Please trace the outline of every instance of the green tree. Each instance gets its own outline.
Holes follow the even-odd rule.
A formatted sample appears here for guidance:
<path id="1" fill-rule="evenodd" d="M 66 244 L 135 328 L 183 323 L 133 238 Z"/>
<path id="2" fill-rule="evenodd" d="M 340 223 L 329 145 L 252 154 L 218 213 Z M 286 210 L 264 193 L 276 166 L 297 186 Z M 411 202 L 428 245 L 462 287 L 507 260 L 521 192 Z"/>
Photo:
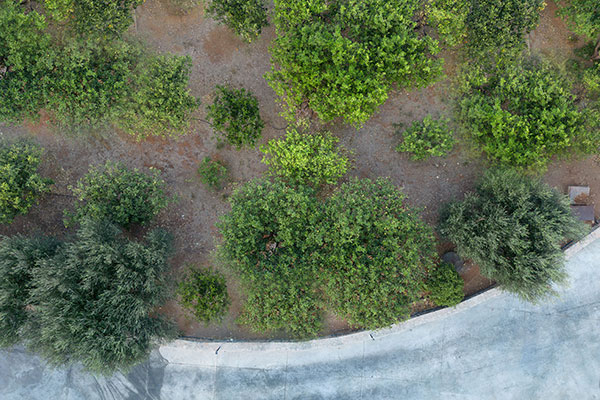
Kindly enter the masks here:
<path id="1" fill-rule="evenodd" d="M 315 289 L 312 237 L 320 232 L 318 204 L 313 190 L 304 186 L 290 187 L 279 181 L 258 180 L 250 182 L 236 189 L 230 198 L 231 212 L 221 218 L 218 227 L 223 239 L 219 251 L 222 258 L 241 278 L 248 296 L 241 320 L 255 330 L 285 330 L 299 337 L 314 336 L 318 332 L 321 322 Z"/>
<path id="2" fill-rule="evenodd" d="M 194 318 L 199 321 L 207 323 L 221 320 L 230 304 L 226 283 L 224 276 L 216 271 L 189 267 L 179 285 L 177 291 L 180 305 Z"/>
<path id="3" fill-rule="evenodd" d="M 51 179 L 44 178 L 38 174 L 38 168 L 41 162 L 42 149 L 27 142 L 20 141 L 12 144 L 0 143 L 0 223 L 11 223 L 16 216 L 26 214 L 38 200 L 40 196 L 49 191 L 49 186 L 53 183 Z"/>
<path id="4" fill-rule="evenodd" d="M 560 246 L 566 239 L 575 239 L 584 234 L 586 227 L 572 215 L 568 198 L 537 179 L 524 176 L 513 170 L 493 170 L 487 172 L 478 184 L 475 193 L 468 193 L 463 201 L 450 203 L 441 214 L 439 232 L 457 245 L 457 253 L 476 262 L 484 276 L 495 281 L 504 289 L 514 293 L 526 300 L 536 302 L 554 293 L 553 285 L 565 283 L 567 276 L 564 265 L 564 256 Z"/>
<path id="5" fill-rule="evenodd" d="M 32 239 L 21 236 L 0 237 L 0 347 L 9 347 L 18 343 L 21 339 L 21 329 L 27 320 L 27 313 L 26 308 L 29 303 L 29 294 L 32 288 L 33 270 L 40 260 L 53 257 L 60 245 L 58 241 L 50 238 L 36 238 Z"/>
<path id="6" fill-rule="evenodd" d="M 448 119 L 442 119 L 434 120 L 429 114 L 421 121 L 416 121 L 401 133 L 403 137 L 403 142 L 395 148 L 397 152 L 409 152 L 413 161 L 423 160 L 433 156 L 442 157 L 447 155 L 453 148 L 455 141 L 453 133 L 448 127 Z"/>
<path id="7" fill-rule="evenodd" d="M 115 124 L 127 132 L 140 138 L 150 135 L 162 136 L 178 135 L 188 132 L 190 125 L 191 115 L 199 105 L 199 101 L 189 93 L 188 85 L 191 66 L 191 58 L 169 55 L 148 56 L 133 73 L 130 79 L 134 82 L 127 87 L 128 93 L 120 107 L 119 114 L 115 119 Z"/>
<path id="8" fill-rule="evenodd" d="M 437 306 L 452 307 L 460 303 L 464 297 L 463 287 L 464 285 L 464 281 L 456 271 L 453 265 L 448 263 L 442 263 L 438 266 L 437 266 L 430 272 L 426 282 L 426 290 L 430 293 L 426 296 Z"/>
<path id="9" fill-rule="evenodd" d="M 35 118 L 40 109 L 43 108 L 47 96 L 46 87 L 48 80 L 48 73 L 51 68 L 52 52 L 50 46 L 50 37 L 43 31 L 46 27 L 45 17 L 34 11 L 27 13 L 13 0 L 0 1 L 0 121 L 19 122 L 27 118 Z"/>
<path id="10" fill-rule="evenodd" d="M 558 0 L 557 2 L 559 6 L 559 14 L 566 18 L 570 29 L 577 34 L 585 36 L 590 39 L 594 39 L 600 41 L 600 4 L 595 0 Z M 597 46 L 595 53 L 597 57 L 600 46 Z"/>
<path id="11" fill-rule="evenodd" d="M 59 365 L 80 362 L 90 371 L 109 374 L 117 370 L 125 370 L 146 359 L 157 340 L 171 336 L 173 331 L 172 325 L 156 314 L 156 309 L 168 299 L 166 273 L 168 269 L 167 259 L 170 254 L 170 236 L 163 231 L 153 231 L 146 236 L 144 243 L 131 241 L 125 238 L 116 227 L 105 222 L 87 220 L 82 223 L 75 241 L 65 244 L 53 258 L 39 260 L 34 270 L 29 302 L 31 308 L 24 329 L 27 348 L 40 353 L 50 364 Z"/>
<path id="12" fill-rule="evenodd" d="M 520 61 L 503 65 L 489 73 L 484 73 L 482 69 L 471 69 L 466 76 L 463 96 L 459 104 L 459 116 L 466 130 L 470 132 L 490 158 L 501 163 L 523 168 L 543 168 L 555 154 L 564 154 L 571 146 L 584 153 L 597 149 L 597 135 L 594 130 L 587 128 L 588 118 L 592 110 L 579 110 L 571 93 L 571 85 L 551 65 L 537 62 Z"/>
<path id="13" fill-rule="evenodd" d="M 338 315 L 346 319 L 354 326 L 372 329 L 384 327 L 410 317 L 411 305 L 420 298 L 427 271 L 432 267 L 435 254 L 435 244 L 432 229 L 420 220 L 415 212 L 406 207 L 403 200 L 405 196 L 387 180 L 356 179 L 341 186 L 326 203 L 322 234 L 320 246 L 321 260 L 321 277 L 325 284 L 324 292 L 327 302 Z"/>
<path id="14" fill-rule="evenodd" d="M 264 123 L 260 117 L 258 101 L 252 93 L 243 88 L 237 89 L 227 86 L 217 85 L 214 102 L 207 107 L 207 117 L 209 121 L 218 135 L 217 140 L 221 143 L 227 142 L 238 150 L 246 146 L 254 146 L 261 136 Z"/>
<path id="15" fill-rule="evenodd" d="M 108 161 L 105 165 L 91 167 L 88 173 L 78 182 L 76 186 L 71 188 L 76 198 L 74 219 L 78 221 L 88 218 L 99 220 L 107 219 L 124 228 L 129 228 L 133 224 L 145 224 L 149 222 L 163 209 L 169 204 L 169 199 L 165 193 L 165 183 L 160 177 L 160 172 L 153 168 L 147 174 L 136 169 L 130 170 L 122 164 Z"/>
<path id="16" fill-rule="evenodd" d="M 466 21 L 471 7 L 471 0 L 431 0 L 426 4 L 426 9 L 428 24 L 434 26 L 438 32 L 439 40 L 449 46 L 456 46 L 462 44 L 465 40 L 467 33 Z"/>
<path id="17" fill-rule="evenodd" d="M 243 39 L 248 42 L 250 42 L 258 37 L 264 27 L 268 26 L 267 13 L 267 9 L 262 0 L 211 0 L 206 10 L 210 16 L 219 22 L 227 26 Z"/>
<path id="18" fill-rule="evenodd" d="M 508 54 L 512 54 L 514 50 L 521 50 L 525 42 L 523 37 L 538 25 L 540 12 L 545 6 L 544 0 L 482 0 L 478 1 L 471 1 L 471 8 L 466 20 L 467 34 L 467 43 L 472 55 L 479 61 L 483 54 L 491 54 L 501 57 Z"/>
<path id="19" fill-rule="evenodd" d="M 388 93 L 395 84 L 400 88 L 426 85 L 441 73 L 441 62 L 431 57 L 438 52 L 437 43 L 429 37 L 418 34 L 415 16 L 422 3 L 418 0 L 365 0 L 359 1 L 333 0 L 275 0 L 275 24 L 277 35 L 271 50 L 273 67 L 267 78 L 271 86 L 285 103 L 289 116 L 294 117 L 300 108 L 307 106 L 322 120 L 329 121 L 342 116 L 346 122 L 356 125 L 364 123 L 388 97 Z"/>
<path id="20" fill-rule="evenodd" d="M 336 147 L 339 139 L 327 132 L 315 134 L 302 133 L 293 128 L 289 128 L 284 138 L 274 139 L 265 146 L 261 146 L 261 150 L 265 155 L 262 161 L 270 167 L 270 172 L 274 175 L 278 175 L 292 183 L 301 184 L 308 184 L 316 186 L 323 184 L 335 184 L 347 171 L 350 163 L 348 158 L 343 154 L 344 149 Z"/>

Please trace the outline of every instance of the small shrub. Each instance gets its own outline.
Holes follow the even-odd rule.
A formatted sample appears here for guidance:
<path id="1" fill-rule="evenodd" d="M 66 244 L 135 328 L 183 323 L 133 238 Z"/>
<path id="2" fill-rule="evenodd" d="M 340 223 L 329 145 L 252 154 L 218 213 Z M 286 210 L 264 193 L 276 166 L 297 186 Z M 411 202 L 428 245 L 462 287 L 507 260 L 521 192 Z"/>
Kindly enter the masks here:
<path id="1" fill-rule="evenodd" d="M 96 373 L 111 374 L 118 370 L 124 371 L 145 360 L 158 340 L 173 337 L 173 326 L 155 312 L 167 300 L 169 293 L 166 274 L 169 269 L 167 261 L 171 254 L 171 237 L 165 231 L 155 230 L 146 235 L 144 242 L 130 241 L 122 235 L 120 229 L 111 224 L 104 222 L 85 220 L 81 224 L 75 241 L 66 244 L 51 258 L 39 260 L 34 270 L 27 322 L 23 329 L 26 347 L 37 352 L 53 366 L 81 362 L 86 369 Z"/>
<path id="2" fill-rule="evenodd" d="M 455 142 L 452 131 L 447 127 L 448 121 L 444 119 L 434 120 L 429 115 L 422 121 L 415 121 L 409 128 L 402 132 L 403 142 L 396 147 L 396 151 L 412 153 L 411 159 L 415 161 L 419 160 L 423 160 L 432 156 L 442 157 L 448 154 L 452 149 Z"/>
<path id="3" fill-rule="evenodd" d="M 86 36 L 94 35 L 98 36 L 119 35 L 127 30 L 134 21 L 132 16 L 133 10 L 143 3 L 146 0 L 73 0 L 73 10 L 74 16 L 73 21 L 76 31 L 80 34 Z"/>
<path id="4" fill-rule="evenodd" d="M 37 146 L 24 142 L 17 142 L 9 145 L 5 143 L 0 145 L 0 223 L 11 223 L 16 216 L 26 214 L 44 193 L 49 192 L 49 187 L 53 182 L 49 179 L 41 177 L 37 172 L 40 164 L 43 150 Z"/>
<path id="5" fill-rule="evenodd" d="M 262 0 L 211 0 L 206 10 L 209 15 L 213 18 L 231 29 L 245 41 L 250 42 L 259 36 L 263 28 L 268 25 L 267 14 L 267 9 Z"/>
<path id="6" fill-rule="evenodd" d="M 229 179 L 227 167 L 220 161 L 214 161 L 209 157 L 205 157 L 198 167 L 198 172 L 201 182 L 206 185 L 213 190 L 221 190 L 228 180 Z"/>
<path id="7" fill-rule="evenodd" d="M 254 146 L 261 136 L 264 125 L 259 113 L 258 101 L 254 95 L 244 89 L 235 89 L 228 86 L 223 86 L 217 85 L 214 103 L 207 107 L 207 117 L 215 130 L 220 135 L 216 137 L 220 144 L 226 142 L 233 146 L 238 150 L 245 146 Z"/>
<path id="8" fill-rule="evenodd" d="M 149 175 L 136 169 L 131 170 L 119 163 L 108 162 L 104 165 L 91 167 L 88 173 L 79 181 L 75 187 L 71 187 L 76 199 L 74 220 L 80 221 L 86 218 L 97 220 L 107 219 L 125 228 L 129 228 L 133 224 L 144 224 L 149 222 L 163 209 L 168 205 L 169 199 L 165 194 L 165 182 L 160 179 L 160 171 L 151 168 Z"/>
<path id="9" fill-rule="evenodd" d="M 460 303 L 464 297 L 463 289 L 464 281 L 456 271 L 453 265 L 448 263 L 442 263 L 432 270 L 426 282 L 426 288 L 429 293 L 427 297 L 438 306 L 452 307 Z"/>
<path id="10" fill-rule="evenodd" d="M 284 138 L 276 139 L 261 147 L 261 151 L 265 154 L 262 161 L 269 166 L 272 174 L 280 176 L 292 183 L 299 184 L 308 184 L 316 186 L 323 184 L 334 184 L 348 171 L 349 161 L 343 153 L 343 149 L 336 147 L 339 139 L 327 132 L 316 134 L 309 134 L 301 133 L 292 128 L 288 130 Z"/>
<path id="11" fill-rule="evenodd" d="M 15 345 L 21 340 L 20 331 L 27 319 L 27 313 L 26 308 L 29 303 L 29 295 L 32 288 L 33 271 L 37 263 L 42 259 L 52 257 L 60 245 L 56 240 L 49 238 L 45 239 L 41 238 L 30 239 L 22 236 L 0 237 L 0 347 L 9 347 Z"/>
<path id="12" fill-rule="evenodd" d="M 456 46 L 462 44 L 466 37 L 466 20 L 471 7 L 471 0 L 432 0 L 427 5 L 426 11 L 429 24 L 433 25 L 437 30 L 440 41 L 450 46 Z"/>
<path id="13" fill-rule="evenodd" d="M 320 276 L 323 281 L 326 301 L 339 316 L 346 319 L 351 325 L 368 329 L 382 328 L 410 317 L 411 305 L 420 298 L 427 270 L 431 268 L 435 254 L 435 242 L 431 228 L 420 220 L 417 214 L 404 205 L 404 195 L 388 180 L 380 179 L 376 181 L 356 179 L 342 185 L 325 204 L 325 214 L 321 229 L 313 234 L 320 238 L 319 251 L 310 256 L 319 259 Z"/>
<path id="14" fill-rule="evenodd" d="M 221 320 L 227 311 L 230 301 L 227 291 L 225 279 L 221 274 L 215 271 L 195 269 L 190 267 L 185 276 L 178 286 L 177 294 L 180 298 L 179 302 L 193 318 L 206 323 Z"/>
<path id="15" fill-rule="evenodd" d="M 567 276 L 564 265 L 564 256 L 560 246 L 565 239 L 576 239 L 586 232 L 585 226 L 572 215 L 568 199 L 538 179 L 527 177 L 512 170 L 493 170 L 486 173 L 478 184 L 475 193 L 468 193 L 463 201 L 450 203 L 441 214 L 439 230 L 442 235 L 456 244 L 458 253 L 463 257 L 471 259 L 478 264 L 483 275 L 497 282 L 503 288 L 529 301 L 536 302 L 554 293 L 553 285 L 565 283 Z"/>
<path id="16" fill-rule="evenodd" d="M 582 80 L 584 86 L 588 92 L 591 96 L 596 97 L 600 94 L 600 62 L 596 62 L 593 66 L 589 68 L 584 70 Z"/>
<path id="17" fill-rule="evenodd" d="M 587 113 L 577 108 L 569 83 L 550 65 L 524 61 L 503 65 L 489 73 L 483 73 L 481 69 L 472 69 L 466 79 L 465 92 L 459 106 L 459 116 L 466 130 L 470 132 L 490 158 L 509 165 L 521 168 L 543 168 L 555 154 L 565 154 L 567 149 L 574 147 L 582 153 L 593 151 L 597 148 L 597 141 L 592 130 L 587 129 Z"/>
<path id="18" fill-rule="evenodd" d="M 119 115 L 114 119 L 117 126 L 129 133 L 141 138 L 149 135 L 160 136 L 180 135 L 186 133 L 190 125 L 191 115 L 199 105 L 199 101 L 189 93 L 188 85 L 191 66 L 191 58 L 171 55 L 158 55 L 149 57 L 138 67 L 131 78 L 133 82 L 128 89 L 128 93 L 121 105 Z"/>

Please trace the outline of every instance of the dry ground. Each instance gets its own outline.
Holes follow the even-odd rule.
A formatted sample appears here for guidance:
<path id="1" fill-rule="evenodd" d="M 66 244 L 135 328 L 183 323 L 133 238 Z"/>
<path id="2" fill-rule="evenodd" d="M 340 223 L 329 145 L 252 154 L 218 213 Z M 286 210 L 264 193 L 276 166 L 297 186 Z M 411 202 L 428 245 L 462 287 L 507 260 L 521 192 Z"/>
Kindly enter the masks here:
<path id="1" fill-rule="evenodd" d="M 172 261 L 173 273 L 178 274 L 186 264 L 209 265 L 217 232 L 214 223 L 229 209 L 224 197 L 232 187 L 219 194 L 209 191 L 197 180 L 196 169 L 199 161 L 206 156 L 217 156 L 227 163 L 235 182 L 243 182 L 261 175 L 265 170 L 258 150 L 235 151 L 227 148 L 217 149 L 210 127 L 200 122 L 195 123 L 190 134 L 178 139 L 150 139 L 139 143 L 126 135 L 112 132 L 94 138 L 69 136 L 50 128 L 42 116 L 42 121 L 21 126 L 0 126 L 0 137 L 34 137 L 46 150 L 46 160 L 43 165 L 43 172 L 55 180 L 54 194 L 46 197 L 28 216 L 19 218 L 10 227 L 0 227 L 0 234 L 39 232 L 58 235 L 63 235 L 62 214 L 71 204 L 68 187 L 84 174 L 90 164 L 102 163 L 107 160 L 119 160 L 133 167 L 143 168 L 152 166 L 161 169 L 171 191 L 180 200 L 161 215 L 156 224 L 167 228 L 175 234 L 177 252 Z M 406 193 L 410 204 L 422 208 L 425 221 L 435 224 L 439 206 L 450 199 L 459 198 L 470 188 L 485 166 L 485 161 L 478 155 L 459 147 L 446 158 L 415 162 L 393 150 L 398 140 L 394 133 L 393 123 L 408 123 L 429 114 L 436 116 L 450 114 L 452 105 L 449 96 L 449 79 L 423 90 L 393 92 L 377 114 L 359 130 L 338 124 L 330 127 L 346 147 L 354 151 L 355 163 L 350 176 L 369 177 L 387 176 Z M 274 36 L 274 29 L 269 27 L 255 43 L 245 44 L 227 29 L 204 17 L 200 8 L 186 15 L 173 15 L 157 0 L 148 0 L 136 13 L 136 22 L 132 33 L 145 41 L 153 49 L 192 56 L 191 92 L 208 105 L 214 85 L 226 83 L 247 88 L 258 97 L 266 126 L 261 143 L 283 134 L 284 120 L 278 115 L 280 111 L 276 97 L 262 76 L 270 69 L 268 47 Z M 260 335 L 234 324 L 242 303 L 240 289 L 234 276 L 225 271 L 228 279 L 229 291 L 233 301 L 230 313 L 222 324 L 205 326 L 185 319 L 176 303 L 170 302 L 162 311 L 176 318 L 185 335 L 198 337 L 248 339 L 269 337 L 284 338 L 282 334 Z M 569 57 L 573 48 L 584 43 L 569 40 L 570 35 L 563 22 L 554 15 L 557 6 L 551 1 L 543 12 L 540 27 L 527 38 L 532 51 L 545 53 L 560 60 Z M 595 203 L 600 197 L 600 164 L 595 156 L 576 161 L 557 161 L 550 165 L 544 179 L 564 193 L 568 185 L 590 185 Z M 465 278 L 465 293 L 473 293 L 491 284 L 473 270 Z M 323 335 L 348 331 L 348 325 L 329 315 Z M 452 77 L 456 66 L 456 54 L 446 54 L 446 73 Z M 440 252 L 449 249 L 448 244 L 441 243 Z M 202 108 L 198 113 L 199 119 L 205 115 Z"/>

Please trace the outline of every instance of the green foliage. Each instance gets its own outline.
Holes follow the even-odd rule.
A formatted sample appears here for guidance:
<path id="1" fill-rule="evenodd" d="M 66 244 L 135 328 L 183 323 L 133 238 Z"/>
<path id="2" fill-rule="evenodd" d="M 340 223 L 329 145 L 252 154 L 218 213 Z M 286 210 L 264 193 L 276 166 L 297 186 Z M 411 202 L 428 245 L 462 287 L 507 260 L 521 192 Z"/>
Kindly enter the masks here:
<path id="1" fill-rule="evenodd" d="M 200 321 L 207 323 L 214 321 L 220 321 L 227 311 L 230 304 L 225 278 L 219 272 L 202 269 L 195 269 L 190 267 L 187 271 L 183 279 L 179 284 L 176 294 L 180 297 L 179 302 L 191 316 Z"/>
<path id="2" fill-rule="evenodd" d="M 313 236 L 319 233 L 318 205 L 312 189 L 302 186 L 291 188 L 279 181 L 260 180 L 250 182 L 236 189 L 230 198 L 231 212 L 221 218 L 218 227 L 223 239 L 219 252 L 223 258 L 241 277 L 248 297 L 241 320 L 255 330 L 285 330 L 301 337 L 315 336 L 320 327 L 320 315 L 315 298 L 315 283 L 313 277 Z"/>
<path id="3" fill-rule="evenodd" d="M 470 10 L 471 0 L 432 0 L 427 5 L 426 11 L 429 24 L 435 27 L 438 33 L 440 41 L 450 46 L 456 46 L 462 44 L 466 37 L 466 20 Z"/>
<path id="4" fill-rule="evenodd" d="M 117 118 L 119 108 L 130 91 L 129 82 L 132 77 L 132 71 L 135 66 L 140 55 L 139 49 L 121 41 L 113 41 L 101 44 L 93 41 L 83 40 L 72 40 L 62 47 L 53 62 L 52 82 L 46 106 L 59 124 L 70 127 L 90 126 L 95 127 L 106 125 Z"/>
<path id="5" fill-rule="evenodd" d="M 33 277 L 33 271 L 37 263 L 42 259 L 52 257 L 60 244 L 52 239 L 31 239 L 20 236 L 0 238 L 0 347 L 9 347 L 16 344 L 20 341 L 20 330 L 27 320 L 26 308 L 29 303 L 29 294 Z"/>
<path id="6" fill-rule="evenodd" d="M 592 39 L 596 39 L 600 34 L 600 3 L 596 0 L 559 0 L 557 2 L 559 6 L 559 14 L 566 18 L 570 29 L 574 32 Z"/>
<path id="7" fill-rule="evenodd" d="M 308 184 L 316 186 L 323 184 L 335 184 L 339 178 L 345 174 L 349 166 L 349 159 L 342 154 L 344 150 L 336 147 L 339 139 L 327 132 L 316 134 L 308 134 L 299 132 L 292 128 L 287 131 L 285 138 L 271 140 L 266 146 L 261 146 L 261 150 L 265 155 L 262 161 L 269 166 L 272 174 L 280 176 L 292 183 L 301 184 Z"/>
<path id="8" fill-rule="evenodd" d="M 243 88 L 237 89 L 227 86 L 217 85 L 214 102 L 207 107 L 207 117 L 210 122 L 217 133 L 220 134 L 217 138 L 220 143 L 226 142 L 234 146 L 238 150 L 245 146 L 254 146 L 261 136 L 264 125 L 259 113 L 259 108 L 258 101 L 252 93 Z"/>
<path id="9" fill-rule="evenodd" d="M 82 35 L 87 36 L 93 35 L 98 36 L 118 35 L 127 30 L 133 22 L 132 11 L 138 6 L 142 4 L 145 0 L 73 0 L 73 19 L 75 30 Z"/>
<path id="10" fill-rule="evenodd" d="M 584 71 L 583 74 L 582 81 L 588 93 L 594 97 L 600 96 L 600 62 L 595 62 L 594 65 Z"/>
<path id="11" fill-rule="evenodd" d="M 93 166 L 85 176 L 78 182 L 76 187 L 70 187 L 77 199 L 75 206 L 76 211 L 74 217 L 78 221 L 88 218 L 99 220 L 106 219 L 127 229 L 133 224 L 144 224 L 149 222 L 163 209 L 168 205 L 169 199 L 165 194 L 165 183 L 160 177 L 160 171 L 151 168 L 149 175 L 136 169 L 132 170 L 119 163 L 108 162 L 102 166 Z"/>
<path id="12" fill-rule="evenodd" d="M 198 172 L 201 182 L 206 185 L 213 190 L 221 190 L 228 180 L 229 179 L 227 167 L 220 161 L 214 161 L 209 157 L 205 157 L 198 167 Z"/>
<path id="13" fill-rule="evenodd" d="M 31 310 L 25 327 L 26 345 L 32 350 L 38 352 L 53 365 L 80 362 L 90 371 L 110 374 L 116 370 L 125 370 L 147 358 L 155 341 L 172 335 L 172 326 L 154 313 L 168 298 L 166 275 L 168 268 L 167 259 L 170 254 L 170 236 L 162 231 L 154 231 L 147 235 L 144 243 L 131 241 L 122 236 L 119 229 L 109 223 L 87 220 L 82 222 L 76 241 L 64 245 L 54 257 L 40 260 L 34 269 L 30 298 Z"/>
<path id="14" fill-rule="evenodd" d="M 505 289 L 518 295 L 523 299 L 536 302 L 556 292 L 551 285 L 565 283 L 567 276 L 564 266 L 564 255 L 560 247 L 564 240 L 578 238 L 586 232 L 585 226 L 572 215 L 568 199 L 538 179 L 529 178 L 511 170 L 487 171 L 477 187 L 475 193 L 468 193 L 463 201 L 450 203 L 441 216 L 439 230 L 441 234 L 456 244 L 458 253 L 478 264 L 483 275 L 495 281 Z"/>
<path id="15" fill-rule="evenodd" d="M 267 13 L 267 9 L 262 0 L 211 0 L 206 10 L 214 19 L 227 26 L 243 39 L 248 42 L 250 42 L 258 37 L 264 27 L 268 26 Z"/>
<path id="16" fill-rule="evenodd" d="M 455 142 L 452 131 L 448 127 L 448 119 L 443 119 L 435 120 L 429 115 L 422 121 L 416 121 L 408 128 L 402 132 L 403 142 L 395 148 L 397 152 L 412 152 L 411 159 L 415 161 L 426 159 L 432 156 L 442 157 L 448 154 L 452 149 Z"/>
<path id="17" fill-rule="evenodd" d="M 438 306 L 452 307 L 460 303 L 464 297 L 463 289 L 464 281 L 456 271 L 453 265 L 448 263 L 442 263 L 431 271 L 426 282 L 426 289 L 429 293 L 427 297 Z"/>
<path id="18" fill-rule="evenodd" d="M 326 203 L 324 226 L 321 245 L 321 277 L 325 284 L 324 292 L 327 301 L 336 313 L 355 326 L 371 329 L 387 326 L 409 317 L 412 304 L 419 299 L 427 271 L 432 265 L 435 254 L 435 242 L 431 228 L 419 220 L 418 216 L 404 205 L 404 195 L 388 180 L 380 178 L 376 181 L 356 179 L 341 186 Z"/>
<path id="19" fill-rule="evenodd" d="M 549 65 L 523 62 L 519 62 L 498 68 L 490 74 L 483 73 L 481 69 L 474 69 L 466 76 L 465 91 L 459 106 L 459 114 L 466 130 L 470 132 L 489 157 L 502 163 L 523 168 L 527 167 L 542 168 L 547 164 L 553 155 L 564 154 L 568 148 L 573 146 L 583 153 L 595 150 L 597 143 L 592 130 L 586 129 L 588 112 L 581 111 L 576 107 L 570 85 L 556 70 Z"/>
<path id="20" fill-rule="evenodd" d="M 20 6 L 12 0 L 0 1 L 0 121 L 6 121 L 17 122 L 23 119 L 35 117 L 44 104 L 46 94 L 47 72 L 50 68 L 48 64 L 50 59 L 50 37 L 42 31 L 46 28 L 45 18 L 34 11 L 26 14 Z"/>
<path id="21" fill-rule="evenodd" d="M 479 60 L 483 53 L 504 56 L 516 50 L 521 50 L 525 42 L 524 35 L 528 33 L 538 25 L 540 12 L 545 6 L 544 0 L 482 0 L 471 2 L 471 9 L 466 19 L 467 33 L 467 43 L 473 57 Z"/>
<path id="22" fill-rule="evenodd" d="M 26 142 L 18 142 L 11 144 L 0 144 L 0 223 L 10 223 L 18 215 L 25 215 L 41 195 L 49 191 L 49 187 L 53 182 L 49 179 L 41 177 L 37 171 L 41 161 L 42 149 Z"/>
<path id="23" fill-rule="evenodd" d="M 162 136 L 186 133 L 189 128 L 191 115 L 199 105 L 199 101 L 191 95 L 187 87 L 191 68 L 191 59 L 187 57 L 158 55 L 151 57 L 140 65 L 131 78 L 133 82 L 127 89 L 128 95 L 123 102 L 119 115 L 115 119 L 116 125 L 131 134 L 141 137 L 152 135 Z"/>
<path id="24" fill-rule="evenodd" d="M 53 19 L 57 21 L 63 21 L 72 15 L 75 5 L 73 0 L 44 0 L 45 9 L 51 17 Z"/>
<path id="25" fill-rule="evenodd" d="M 359 1 L 333 0 L 275 0 L 275 23 L 277 34 L 271 52 L 273 67 L 267 78 L 271 86 L 286 105 L 288 114 L 293 117 L 301 108 L 309 107 L 325 122 L 342 116 L 346 122 L 356 125 L 364 123 L 386 99 L 392 86 L 404 87 L 425 86 L 441 73 L 441 63 L 431 57 L 438 52 L 437 43 L 430 37 L 419 35 L 414 17 L 420 6 L 420 0 L 367 0 Z"/>

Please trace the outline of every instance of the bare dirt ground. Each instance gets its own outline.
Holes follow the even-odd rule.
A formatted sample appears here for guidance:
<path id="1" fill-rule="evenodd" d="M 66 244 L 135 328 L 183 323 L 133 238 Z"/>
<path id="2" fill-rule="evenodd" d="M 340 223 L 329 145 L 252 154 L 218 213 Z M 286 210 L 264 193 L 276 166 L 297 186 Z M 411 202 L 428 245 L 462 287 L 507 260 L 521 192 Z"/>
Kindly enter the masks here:
<path id="1" fill-rule="evenodd" d="M 229 209 L 225 198 L 234 183 L 222 193 L 212 193 L 198 181 L 196 171 L 199 161 L 206 156 L 219 156 L 229 167 L 234 181 L 240 183 L 261 175 L 265 170 L 258 150 L 236 151 L 228 148 L 218 149 L 209 126 L 201 122 L 194 123 L 189 135 L 176 139 L 150 139 L 139 143 L 127 135 L 112 132 L 93 138 L 68 136 L 50 127 L 42 116 L 41 121 L 20 126 L 0 126 L 0 138 L 29 137 L 39 142 L 46 150 L 46 160 L 42 167 L 44 173 L 56 181 L 54 194 L 48 196 L 26 216 L 18 218 L 10 227 L 0 227 L 0 234 L 35 233 L 63 235 L 62 214 L 72 203 L 68 188 L 87 171 L 89 165 L 111 160 L 119 160 L 132 167 L 145 168 L 152 166 L 162 170 L 171 192 L 180 199 L 158 218 L 155 225 L 165 227 L 175 235 L 176 253 L 172 261 L 174 275 L 178 275 L 186 264 L 209 265 L 215 245 L 216 221 Z M 422 215 L 428 223 L 435 224 L 440 205 L 452 199 L 458 199 L 471 188 L 485 166 L 485 160 L 459 146 L 446 158 L 415 162 L 392 150 L 398 143 L 393 124 L 410 122 L 431 114 L 435 116 L 451 114 L 448 79 L 423 90 L 393 92 L 377 114 L 360 129 L 339 125 L 330 126 L 330 130 L 340 138 L 343 145 L 354 152 L 355 164 L 350 176 L 370 177 L 387 176 L 406 193 L 410 204 L 422 208 Z M 286 123 L 279 115 L 280 110 L 276 96 L 262 77 L 270 68 L 268 47 L 274 36 L 274 28 L 267 28 L 255 43 L 245 44 L 227 29 L 204 17 L 199 8 L 186 15 L 171 15 L 159 0 L 148 0 L 136 13 L 136 23 L 131 32 L 156 50 L 189 55 L 193 61 L 190 91 L 208 105 L 215 85 L 227 83 L 249 89 L 258 97 L 266 126 L 260 144 L 281 135 Z M 206 326 L 185 319 L 175 300 L 163 307 L 163 312 L 175 318 L 185 335 L 207 338 L 233 339 L 284 338 L 282 334 L 256 334 L 234 323 L 244 299 L 235 277 L 225 270 L 232 302 L 231 312 L 221 324 Z M 556 161 L 549 166 L 544 179 L 565 194 L 568 185 L 590 185 L 591 199 L 597 203 L 600 199 L 600 160 L 594 156 L 576 161 Z M 574 48 L 584 43 L 568 39 L 571 35 L 561 20 L 554 15 L 557 6 L 551 0 L 543 12 L 540 27 L 528 37 L 532 52 L 541 52 L 560 59 L 568 58 Z M 492 284 L 474 269 L 465 276 L 465 294 L 474 293 Z M 324 335 L 347 331 L 350 327 L 333 316 L 327 314 Z M 451 77 L 455 69 L 455 55 L 449 53 L 446 58 L 446 72 Z M 439 245 L 440 253 L 450 248 L 446 242 Z M 203 105 L 198 112 L 199 119 L 204 116 Z"/>

